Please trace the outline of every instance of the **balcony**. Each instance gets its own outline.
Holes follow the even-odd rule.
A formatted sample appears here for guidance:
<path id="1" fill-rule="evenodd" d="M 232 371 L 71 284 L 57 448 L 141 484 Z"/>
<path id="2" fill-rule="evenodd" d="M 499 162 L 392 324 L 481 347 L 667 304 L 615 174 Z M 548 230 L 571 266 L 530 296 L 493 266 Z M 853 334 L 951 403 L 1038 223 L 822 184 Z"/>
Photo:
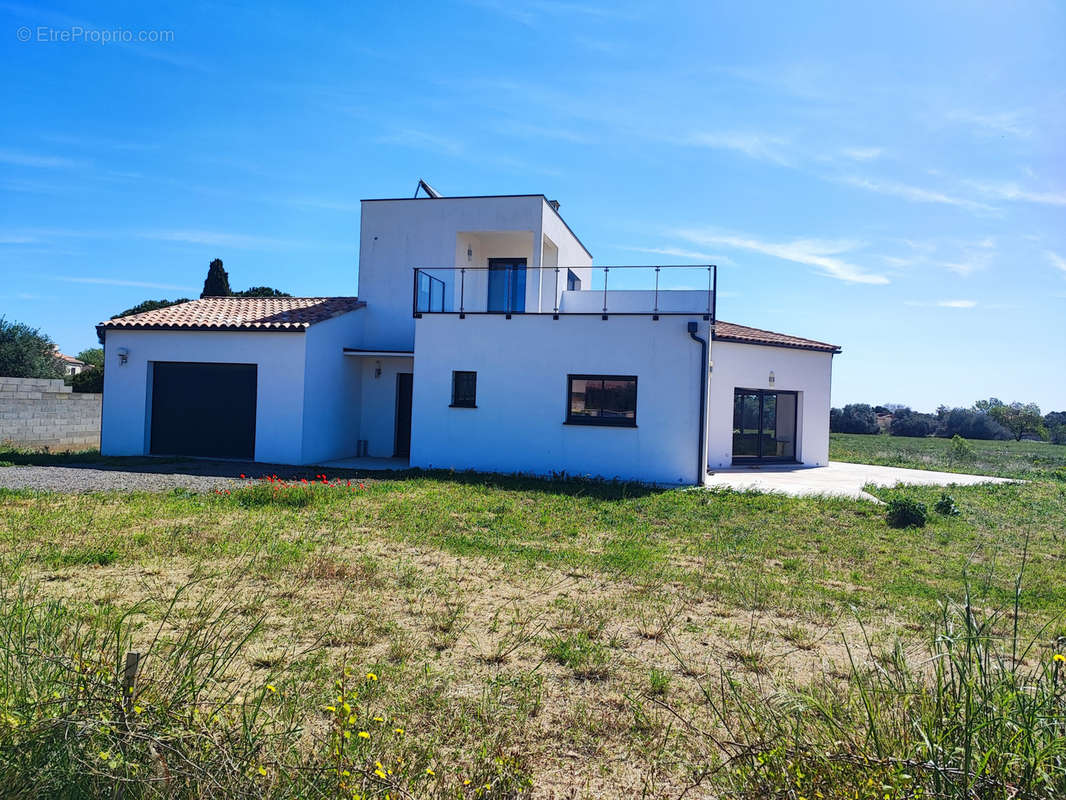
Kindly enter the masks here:
<path id="1" fill-rule="evenodd" d="M 606 320 L 613 315 L 636 316 L 701 316 L 703 320 L 715 321 L 717 269 L 714 265 L 567 267 L 527 267 L 523 259 L 491 259 L 488 267 L 419 267 L 414 269 L 412 308 L 415 319 L 427 314 L 480 315 L 544 315 L 557 319 L 565 315 L 594 315 Z"/>

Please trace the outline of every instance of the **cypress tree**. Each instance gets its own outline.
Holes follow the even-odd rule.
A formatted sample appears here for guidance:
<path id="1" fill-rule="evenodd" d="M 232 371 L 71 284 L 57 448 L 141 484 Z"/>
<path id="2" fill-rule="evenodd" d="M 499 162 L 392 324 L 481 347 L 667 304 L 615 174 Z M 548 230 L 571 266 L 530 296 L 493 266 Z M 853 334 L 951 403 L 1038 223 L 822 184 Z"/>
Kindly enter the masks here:
<path id="1" fill-rule="evenodd" d="M 204 287 L 200 297 L 202 298 L 213 297 L 232 296 L 233 293 L 229 286 L 228 275 L 223 266 L 222 260 L 216 258 L 210 264 L 208 273 L 204 283 Z"/>

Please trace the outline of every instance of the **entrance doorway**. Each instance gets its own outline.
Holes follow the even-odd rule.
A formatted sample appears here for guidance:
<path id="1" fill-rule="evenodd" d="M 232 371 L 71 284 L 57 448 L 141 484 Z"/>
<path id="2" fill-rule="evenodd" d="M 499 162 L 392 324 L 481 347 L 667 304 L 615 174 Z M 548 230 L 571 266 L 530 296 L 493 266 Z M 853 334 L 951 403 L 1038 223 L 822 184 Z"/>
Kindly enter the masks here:
<path id="1" fill-rule="evenodd" d="M 733 463 L 784 463 L 796 461 L 796 439 L 797 393 L 736 388 L 734 394 Z"/>
<path id="2" fill-rule="evenodd" d="M 396 390 L 396 413 L 394 457 L 409 457 L 411 440 L 413 373 L 397 373 Z"/>

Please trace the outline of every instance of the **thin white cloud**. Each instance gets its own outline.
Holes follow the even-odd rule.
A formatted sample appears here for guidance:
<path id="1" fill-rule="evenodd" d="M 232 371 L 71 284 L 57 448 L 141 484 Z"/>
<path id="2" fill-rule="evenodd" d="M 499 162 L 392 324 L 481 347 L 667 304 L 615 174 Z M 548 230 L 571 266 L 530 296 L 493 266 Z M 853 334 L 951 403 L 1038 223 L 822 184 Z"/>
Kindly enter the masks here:
<path id="1" fill-rule="evenodd" d="M 699 261 L 704 264 L 735 265 L 734 261 L 727 256 L 720 254 L 715 254 L 683 248 L 669 247 L 656 247 L 652 248 L 644 247 L 623 246 L 620 249 L 636 252 L 669 256 Z"/>
<path id="2" fill-rule="evenodd" d="M 1051 250 L 1046 250 L 1046 255 L 1053 266 L 1066 273 L 1066 259 Z"/>
<path id="3" fill-rule="evenodd" d="M 163 241 L 241 249 L 262 249 L 303 246 L 301 243 L 264 236 L 196 230 L 164 230 L 146 231 L 136 234 L 141 238 Z"/>
<path id="4" fill-rule="evenodd" d="M 970 126 L 976 133 L 984 135 L 1009 135 L 1019 138 L 1029 138 L 1032 134 L 1032 128 L 1024 122 L 1024 113 L 1017 111 L 983 113 L 970 110 L 956 109 L 947 112 L 944 116 L 945 121 L 960 123 Z"/>
<path id="5" fill-rule="evenodd" d="M 40 168 L 70 168 L 79 166 L 81 162 L 69 158 L 53 156 L 46 156 L 5 149 L 0 149 L 0 162 L 17 166 Z"/>
<path id="6" fill-rule="evenodd" d="M 860 243 L 848 240 L 828 241 L 824 240 L 804 239 L 780 243 L 762 241 L 748 236 L 696 230 L 677 230 L 678 236 L 700 245 L 715 245 L 765 254 L 784 260 L 816 267 L 820 274 L 847 282 L 880 285 L 889 283 L 889 279 L 883 275 L 871 272 L 862 267 L 843 260 L 836 256 L 859 248 Z"/>
<path id="7" fill-rule="evenodd" d="M 876 159 L 882 156 L 884 152 L 883 148 L 877 147 L 849 147 L 841 150 L 841 154 L 850 159 L 857 161 L 868 161 Z"/>
<path id="8" fill-rule="evenodd" d="M 906 301 L 905 305 L 916 307 L 934 307 L 958 309 L 968 309 L 976 307 L 978 305 L 977 301 L 964 299 L 947 299 L 936 301 Z"/>
<path id="9" fill-rule="evenodd" d="M 752 132 L 696 132 L 681 141 L 682 144 L 713 149 L 720 149 L 738 152 L 750 158 L 786 166 L 792 163 L 787 151 L 788 140 L 778 136 Z"/>
<path id="10" fill-rule="evenodd" d="M 857 176 L 846 176 L 839 179 L 840 182 L 880 194 L 899 197 L 913 202 L 924 203 L 943 204 L 963 208 L 974 211 L 993 212 L 997 210 L 992 206 L 965 198 L 894 181 L 880 181 Z"/>
<path id="11" fill-rule="evenodd" d="M 151 282 L 135 281 L 120 279 L 101 277 L 57 276 L 50 276 L 55 280 L 74 283 L 147 288 L 182 291 L 196 291 L 193 287 L 170 284 Z"/>
<path id="12" fill-rule="evenodd" d="M 1026 189 L 1013 182 L 999 183 L 988 183 L 970 182 L 974 187 L 988 196 L 1009 201 L 1019 201 L 1045 205 L 1066 206 L 1066 192 L 1045 192 Z"/>

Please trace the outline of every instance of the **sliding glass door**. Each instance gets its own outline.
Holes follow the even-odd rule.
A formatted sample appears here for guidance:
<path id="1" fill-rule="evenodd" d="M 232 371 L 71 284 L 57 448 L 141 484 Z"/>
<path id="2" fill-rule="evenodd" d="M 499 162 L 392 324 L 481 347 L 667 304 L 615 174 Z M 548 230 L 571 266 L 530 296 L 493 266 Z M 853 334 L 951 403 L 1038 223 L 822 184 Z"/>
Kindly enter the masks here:
<path id="1" fill-rule="evenodd" d="M 526 262 L 525 258 L 517 259 L 491 258 L 488 261 L 489 270 L 488 277 L 488 303 L 487 308 L 489 312 L 512 313 L 521 313 L 525 311 L 526 286 Z"/>
<path id="2" fill-rule="evenodd" d="M 793 392 L 779 392 L 762 390 L 734 389 L 733 461 L 737 463 L 760 462 L 794 462 L 796 458 L 796 422 L 797 394 Z"/>

